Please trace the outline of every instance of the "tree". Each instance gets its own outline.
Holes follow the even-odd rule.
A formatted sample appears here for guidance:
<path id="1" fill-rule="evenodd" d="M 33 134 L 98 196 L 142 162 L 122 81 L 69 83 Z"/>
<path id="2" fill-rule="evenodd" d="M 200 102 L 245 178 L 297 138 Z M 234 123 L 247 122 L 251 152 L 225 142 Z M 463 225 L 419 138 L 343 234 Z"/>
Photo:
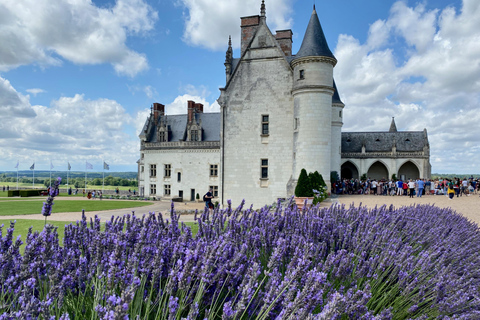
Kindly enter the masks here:
<path id="1" fill-rule="evenodd" d="M 330 179 L 331 183 L 336 182 L 340 180 L 340 178 L 337 171 L 331 171 L 330 175 Z"/>
<path id="2" fill-rule="evenodd" d="M 298 197 L 313 197 L 313 190 L 310 179 L 309 178 L 305 169 L 303 168 L 298 179 L 296 188 L 295 189 L 295 195 Z"/>

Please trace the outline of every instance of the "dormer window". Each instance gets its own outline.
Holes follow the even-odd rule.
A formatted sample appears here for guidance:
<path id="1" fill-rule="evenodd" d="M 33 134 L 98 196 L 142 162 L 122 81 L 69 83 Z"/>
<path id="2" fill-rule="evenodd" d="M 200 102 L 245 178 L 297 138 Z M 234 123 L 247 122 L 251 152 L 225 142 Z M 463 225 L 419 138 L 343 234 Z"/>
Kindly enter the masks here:
<path id="1" fill-rule="evenodd" d="M 300 70 L 299 73 L 299 79 L 301 80 L 305 79 L 305 70 Z"/>
<path id="2" fill-rule="evenodd" d="M 405 141 L 406 142 L 410 142 L 410 139 L 407 138 Z"/>
<path id="3" fill-rule="evenodd" d="M 191 141 L 199 141 L 198 130 L 191 130 Z"/>
<path id="4" fill-rule="evenodd" d="M 380 142 L 380 138 L 379 140 L 378 138 L 374 141 L 379 142 Z"/>
<path id="5" fill-rule="evenodd" d="M 351 142 L 351 139 L 349 138 L 345 141 L 347 142 Z"/>
<path id="6" fill-rule="evenodd" d="M 165 142 L 166 140 L 166 132 L 162 131 L 160 131 L 159 134 L 159 142 Z"/>

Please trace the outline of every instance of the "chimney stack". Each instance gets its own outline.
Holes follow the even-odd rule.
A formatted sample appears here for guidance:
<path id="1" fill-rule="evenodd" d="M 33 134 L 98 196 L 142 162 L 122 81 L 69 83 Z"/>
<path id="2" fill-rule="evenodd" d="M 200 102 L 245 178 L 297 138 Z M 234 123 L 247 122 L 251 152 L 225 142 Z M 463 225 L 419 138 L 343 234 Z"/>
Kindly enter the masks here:
<path id="1" fill-rule="evenodd" d="M 204 108 L 203 104 L 199 103 L 195 103 L 195 111 L 198 113 L 203 113 L 203 106 Z"/>
<path id="2" fill-rule="evenodd" d="M 191 123 L 193 121 L 193 117 L 195 110 L 195 102 L 190 100 L 188 102 L 187 100 L 188 106 L 188 123 Z"/>
<path id="3" fill-rule="evenodd" d="M 165 114 L 165 106 L 159 103 L 153 103 L 153 109 L 154 121 L 156 122 L 158 121 L 160 116 L 164 116 Z"/>
<path id="4" fill-rule="evenodd" d="M 247 47 L 253 38 L 258 28 L 260 21 L 260 17 L 261 16 L 257 15 L 256 16 L 252 16 L 244 17 L 241 18 L 241 56 L 243 56 L 244 52 L 245 52 Z"/>
<path id="5" fill-rule="evenodd" d="M 276 33 L 275 37 L 286 57 L 287 56 L 291 56 L 292 54 L 292 38 L 293 34 L 292 30 L 288 29 L 289 30 L 277 30 Z"/>

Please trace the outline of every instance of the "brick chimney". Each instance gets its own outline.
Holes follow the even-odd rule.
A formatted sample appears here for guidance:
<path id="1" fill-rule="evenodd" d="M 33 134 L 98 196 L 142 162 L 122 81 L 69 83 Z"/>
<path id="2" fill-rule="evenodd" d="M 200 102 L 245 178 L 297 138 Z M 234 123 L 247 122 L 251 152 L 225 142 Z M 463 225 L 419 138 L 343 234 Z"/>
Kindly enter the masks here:
<path id="1" fill-rule="evenodd" d="M 287 56 L 291 56 L 292 54 L 292 38 L 293 34 L 292 30 L 288 29 L 289 30 L 277 30 L 276 33 L 275 37 L 286 57 Z"/>
<path id="2" fill-rule="evenodd" d="M 165 106 L 159 103 L 153 103 L 154 117 L 155 122 L 157 122 L 160 116 L 164 116 L 165 114 Z"/>
<path id="3" fill-rule="evenodd" d="M 196 113 L 203 113 L 203 106 L 204 108 L 203 104 L 199 103 L 195 103 L 195 109 Z"/>
<path id="4" fill-rule="evenodd" d="M 245 52 L 247 47 L 253 38 L 258 28 L 260 21 L 260 17 L 261 16 L 257 15 L 256 16 L 252 16 L 244 17 L 241 18 L 241 56 L 243 56 L 244 52 Z"/>
<path id="5" fill-rule="evenodd" d="M 191 123 L 193 120 L 195 109 L 195 102 L 190 100 L 188 102 L 187 100 L 188 106 L 188 123 Z"/>

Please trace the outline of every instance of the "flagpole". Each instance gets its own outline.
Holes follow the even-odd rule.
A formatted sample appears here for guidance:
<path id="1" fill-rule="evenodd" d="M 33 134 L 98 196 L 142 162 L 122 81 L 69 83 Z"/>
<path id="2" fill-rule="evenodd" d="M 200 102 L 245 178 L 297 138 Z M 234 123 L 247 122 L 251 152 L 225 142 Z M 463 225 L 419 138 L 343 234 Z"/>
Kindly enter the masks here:
<path id="1" fill-rule="evenodd" d="M 67 186 L 69 186 L 69 170 L 67 166 Z"/>
<path id="2" fill-rule="evenodd" d="M 105 162 L 103 159 L 103 170 L 102 174 L 103 172 L 102 187 L 102 195 L 104 192 L 104 174 L 105 166 Z"/>
<path id="3" fill-rule="evenodd" d="M 18 189 L 18 163 L 17 165 L 17 191 Z"/>
<path id="4" fill-rule="evenodd" d="M 85 195 L 87 192 L 87 164 L 86 162 L 85 171 Z"/>
<path id="5" fill-rule="evenodd" d="M 51 189 L 51 173 L 52 167 L 52 163 L 51 161 L 50 168 L 50 179 L 49 186 Z"/>
<path id="6" fill-rule="evenodd" d="M 35 168 L 33 168 L 33 182 L 32 180 L 33 186 L 33 190 L 34 188 L 34 174 Z M 35 165 L 35 162 L 34 163 Z"/>

